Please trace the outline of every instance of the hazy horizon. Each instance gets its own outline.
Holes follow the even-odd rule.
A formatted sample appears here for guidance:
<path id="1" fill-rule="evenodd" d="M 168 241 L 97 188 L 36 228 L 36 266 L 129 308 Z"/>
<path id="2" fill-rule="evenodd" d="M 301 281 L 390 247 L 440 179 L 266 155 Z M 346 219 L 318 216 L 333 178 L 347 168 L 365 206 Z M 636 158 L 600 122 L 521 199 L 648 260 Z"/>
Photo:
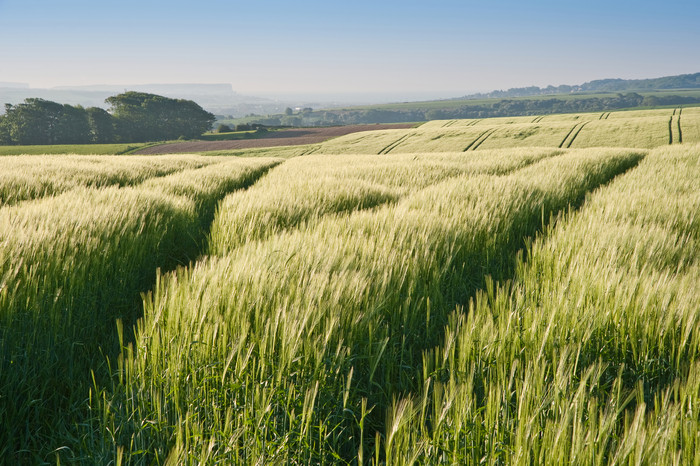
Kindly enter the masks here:
<path id="1" fill-rule="evenodd" d="M 700 17 L 700 4 L 688 1 L 675 2 L 673 9 L 652 1 L 591 1 L 583 7 L 551 1 L 525 3 L 512 1 L 475 2 L 450 0 L 432 4 L 410 0 L 364 1 L 342 4 L 314 1 L 284 2 L 274 0 L 259 6 L 253 2 L 115 1 L 67 0 L 59 3 L 42 0 L 0 0 L 0 82 L 26 83 L 32 88 L 96 85 L 133 85 L 139 83 L 228 83 L 237 93 L 255 96 L 316 98 L 345 95 L 387 95 L 398 101 L 411 96 L 442 98 L 515 87 L 575 84 L 602 78 L 639 79 L 698 72 L 700 32 L 695 24 Z"/>

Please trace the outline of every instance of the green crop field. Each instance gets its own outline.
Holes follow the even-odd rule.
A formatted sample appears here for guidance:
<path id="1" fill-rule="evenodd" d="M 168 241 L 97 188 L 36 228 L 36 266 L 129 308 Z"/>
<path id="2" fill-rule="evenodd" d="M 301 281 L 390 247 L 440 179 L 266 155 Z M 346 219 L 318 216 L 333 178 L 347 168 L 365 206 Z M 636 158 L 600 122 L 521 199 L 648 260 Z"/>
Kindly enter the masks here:
<path id="1" fill-rule="evenodd" d="M 59 154 L 68 154 L 73 155 L 77 154 L 90 155 L 117 155 L 132 152 L 153 145 L 146 143 L 134 143 L 130 144 L 88 144 L 66 145 L 32 145 L 10 146 L 0 146 L 0 156 L 5 155 L 30 155 Z"/>
<path id="2" fill-rule="evenodd" d="M 700 445 L 700 109 L 673 109 L 429 122 L 417 128 L 356 133 L 315 145 L 175 156 L 20 155 L 0 157 L 0 464 L 698 464 Z"/>
<path id="3" fill-rule="evenodd" d="M 700 142 L 700 110 L 695 108 L 646 110 L 580 114 L 552 115 L 536 117 L 514 117 L 471 120 L 435 120 L 411 129 L 375 131 L 368 133 L 356 133 L 323 143 L 319 149 L 320 153 L 369 153 L 373 154 L 465 151 L 519 147 L 554 147 L 561 148 L 623 147 L 654 148 L 665 144 L 681 142 Z"/>

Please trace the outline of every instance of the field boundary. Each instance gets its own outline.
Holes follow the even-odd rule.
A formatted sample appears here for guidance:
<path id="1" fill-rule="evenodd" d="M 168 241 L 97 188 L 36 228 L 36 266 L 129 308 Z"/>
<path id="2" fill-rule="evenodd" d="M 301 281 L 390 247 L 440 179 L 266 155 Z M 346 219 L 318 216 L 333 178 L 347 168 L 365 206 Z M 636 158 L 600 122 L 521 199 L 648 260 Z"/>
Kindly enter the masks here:
<path id="1" fill-rule="evenodd" d="M 369 131 L 400 129 L 409 129 L 414 128 L 415 124 L 365 124 L 361 125 L 326 127 L 297 128 L 280 131 L 271 131 L 263 137 L 249 139 L 214 141 L 191 141 L 160 144 L 132 152 L 136 155 L 172 154 L 179 153 L 198 153 L 212 151 L 223 151 L 249 149 L 316 144 L 350 134 Z"/>

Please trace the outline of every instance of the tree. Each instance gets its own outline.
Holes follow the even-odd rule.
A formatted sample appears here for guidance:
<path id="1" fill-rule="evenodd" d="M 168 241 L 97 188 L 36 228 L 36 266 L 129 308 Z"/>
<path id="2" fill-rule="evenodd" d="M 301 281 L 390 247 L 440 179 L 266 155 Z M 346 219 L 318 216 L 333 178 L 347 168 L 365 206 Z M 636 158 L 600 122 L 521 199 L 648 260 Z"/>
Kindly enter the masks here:
<path id="1" fill-rule="evenodd" d="M 72 106 L 64 104 L 59 112 L 59 114 L 55 129 L 54 140 L 56 144 L 82 144 L 92 142 L 92 137 L 88 114 L 82 106 Z"/>
<path id="2" fill-rule="evenodd" d="M 204 110 L 193 101 L 181 99 L 173 99 L 157 95 L 138 92 L 127 92 L 106 99 L 115 118 L 118 137 L 123 141 L 134 142 L 175 139 L 180 137 L 189 138 L 194 138 L 211 129 L 216 116 Z"/>
<path id="3" fill-rule="evenodd" d="M 288 106 L 285 110 L 285 115 L 290 116 L 293 114 L 293 110 L 289 107 Z"/>
<path id="4" fill-rule="evenodd" d="M 3 115 L 0 115 L 0 145 L 8 145 L 12 144 L 10 136 L 9 129 L 7 124 L 6 119 Z"/>
<path id="5" fill-rule="evenodd" d="M 115 121 L 112 115 L 102 108 L 94 107 L 90 107 L 86 109 L 90 130 L 90 138 L 92 143 L 107 143 L 115 141 Z"/>
<path id="6" fill-rule="evenodd" d="M 3 139 L 13 144 L 70 144 L 90 142 L 90 130 L 86 111 L 81 107 L 75 107 L 37 98 L 27 98 L 23 103 L 15 105 L 6 104 L 6 114 L 3 118 L 1 134 Z"/>

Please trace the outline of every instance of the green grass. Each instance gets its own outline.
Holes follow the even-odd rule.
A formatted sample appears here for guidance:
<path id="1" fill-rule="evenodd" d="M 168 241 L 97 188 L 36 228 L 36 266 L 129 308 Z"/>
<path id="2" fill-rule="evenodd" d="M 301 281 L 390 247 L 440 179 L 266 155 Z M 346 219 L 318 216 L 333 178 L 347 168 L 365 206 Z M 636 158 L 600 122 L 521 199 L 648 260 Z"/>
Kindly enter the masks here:
<path id="1" fill-rule="evenodd" d="M 677 147 L 653 150 L 639 166 L 592 196 L 580 213 L 572 213 L 533 245 L 525 261 L 520 261 L 513 286 L 490 286 L 466 309 L 457 309 L 447 330 L 444 343 L 426 354 L 422 393 L 396 403 L 398 407 L 388 413 L 387 425 L 398 425 L 393 463 L 412 456 L 422 463 L 438 457 L 451 464 L 503 463 L 512 464 L 695 464 L 700 450 L 697 413 L 700 390 L 698 368 L 700 294 L 696 291 L 700 278 L 700 226 L 696 214 L 700 208 L 700 146 Z"/>
<path id="2" fill-rule="evenodd" d="M 206 449 L 207 460 L 230 463 L 355 461 L 362 450 L 369 456 L 374 447 L 389 454 L 393 444 L 387 439 L 374 440 L 384 432 L 384 413 L 398 395 L 417 389 L 423 350 L 437 344 L 449 310 L 481 286 L 484 270 L 501 271 L 524 240 L 542 226 L 542 217 L 577 202 L 589 190 L 636 163 L 641 155 L 624 151 L 588 151 L 545 158 L 499 176 L 462 172 L 419 190 L 396 203 L 342 217 L 327 215 L 309 228 L 285 232 L 233 249 L 230 253 L 201 262 L 193 268 L 165 278 L 146 302 L 144 321 L 139 328 L 134 349 L 125 348 L 122 397 L 114 405 L 120 410 L 105 408 L 106 430 L 133 433 L 119 439 L 128 460 L 150 462 L 168 456 L 178 462 L 200 461 Z M 238 206 L 236 195 L 229 197 L 229 206 Z"/>
<path id="3" fill-rule="evenodd" d="M 133 186 L 153 177 L 162 177 L 186 169 L 197 168 L 224 161 L 220 158 L 189 155 L 159 156 L 81 156 L 71 155 L 51 156 L 44 155 L 40 156 L 0 157 L 0 205 L 13 204 L 26 200 L 58 195 L 66 191 L 80 187 Z"/>
<path id="4" fill-rule="evenodd" d="M 211 254 L 224 255 L 251 241 L 265 239 L 276 234 L 296 228 L 310 228 L 329 214 L 349 213 L 358 210 L 370 209 L 397 202 L 407 195 L 451 177 L 468 174 L 503 174 L 547 157 L 558 155 L 558 151 L 548 150 L 528 151 L 512 150 L 503 153 L 481 152 L 465 156 L 461 154 L 404 154 L 379 159 L 375 156 L 342 156 L 312 155 L 290 160 L 244 194 L 226 198 L 212 227 L 210 250 Z"/>
<path id="5" fill-rule="evenodd" d="M 157 268 L 171 269 L 196 258 L 204 239 L 204 217 L 212 215 L 216 199 L 233 190 L 243 188 L 278 161 L 259 159 L 241 159 L 222 163 L 213 170 L 207 167 L 149 180 L 143 185 L 125 188 L 111 187 L 100 189 L 79 187 L 60 195 L 0 208 L 0 243 L 2 262 L 0 272 L 0 384 L 3 401 L 0 405 L 0 456 L 11 462 L 39 462 L 51 460 L 53 450 L 62 446 L 61 441 L 76 442 L 69 433 L 76 423 L 86 420 L 85 401 L 91 381 L 91 370 L 103 379 L 110 374 L 104 365 L 106 356 L 114 354 L 119 347 L 115 327 L 118 318 L 132 326 L 139 313 L 139 294 L 153 286 Z"/>
<path id="6" fill-rule="evenodd" d="M 129 144 L 89 144 L 67 145 L 30 145 L 8 146 L 0 146 L 0 156 L 11 155 L 36 155 L 55 154 L 53 155 L 68 154 L 97 155 L 117 155 L 126 154 L 155 144 L 157 143 L 131 143 Z"/>

